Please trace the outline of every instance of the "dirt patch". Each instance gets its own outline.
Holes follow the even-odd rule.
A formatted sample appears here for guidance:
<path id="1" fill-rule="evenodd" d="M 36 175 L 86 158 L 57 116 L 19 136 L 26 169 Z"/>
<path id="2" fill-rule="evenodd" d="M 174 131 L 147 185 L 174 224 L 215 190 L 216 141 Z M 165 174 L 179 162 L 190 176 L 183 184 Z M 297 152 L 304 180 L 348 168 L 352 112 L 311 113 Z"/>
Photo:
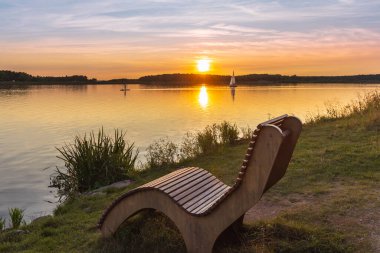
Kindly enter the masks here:
<path id="1" fill-rule="evenodd" d="M 262 220 L 266 220 L 271 219 L 279 215 L 280 213 L 298 209 L 309 205 L 316 201 L 315 197 L 298 194 L 292 194 L 284 198 L 277 200 L 273 200 L 268 197 L 263 197 L 260 202 L 248 211 L 246 213 L 244 217 L 244 222 L 248 223 L 257 221 Z"/>
<path id="2" fill-rule="evenodd" d="M 249 223 L 262 220 L 267 220 L 272 219 L 284 213 L 295 213 L 306 208 L 311 208 L 317 211 L 328 212 L 327 224 L 332 226 L 346 235 L 353 240 L 355 245 L 362 245 L 366 244 L 371 246 L 373 252 L 380 252 L 380 189 L 374 189 L 373 186 L 364 187 L 354 183 L 349 186 L 345 185 L 337 184 L 330 188 L 327 193 L 314 195 L 312 194 L 290 194 L 286 196 L 275 196 L 275 194 L 269 194 L 263 197 L 260 202 L 246 213 L 244 219 L 244 223 Z M 339 208 L 336 204 L 343 200 L 345 201 L 352 200 L 354 203 L 358 198 L 364 200 L 362 205 L 353 203 L 346 208 Z M 353 239 L 350 235 L 356 235 Z M 333 207 L 337 207 L 336 211 Z"/>
<path id="3" fill-rule="evenodd" d="M 368 201 L 363 205 L 359 208 L 353 208 L 348 211 L 344 216 L 336 215 L 331 215 L 328 220 L 337 228 L 341 231 L 348 232 L 348 233 L 354 229 L 357 231 L 363 231 L 361 235 L 355 238 L 351 238 L 359 244 L 365 241 L 369 242 L 372 248 L 373 252 L 380 252 L 380 189 L 372 189 L 372 192 L 368 193 Z M 369 198 L 374 196 L 376 198 Z"/>

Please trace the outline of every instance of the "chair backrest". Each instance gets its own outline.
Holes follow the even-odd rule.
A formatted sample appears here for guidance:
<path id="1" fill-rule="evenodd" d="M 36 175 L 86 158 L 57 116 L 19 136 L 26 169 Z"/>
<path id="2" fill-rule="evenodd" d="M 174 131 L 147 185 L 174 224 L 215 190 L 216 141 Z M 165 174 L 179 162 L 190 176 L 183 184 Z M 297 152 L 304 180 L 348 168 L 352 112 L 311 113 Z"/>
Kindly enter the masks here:
<path id="1" fill-rule="evenodd" d="M 252 159 L 256 143 L 264 126 L 271 125 L 279 128 L 285 137 L 279 149 L 276 157 L 271 168 L 263 191 L 262 194 L 282 178 L 285 173 L 292 156 L 294 149 L 302 128 L 302 123 L 298 118 L 286 115 L 282 115 L 273 119 L 269 120 L 258 125 L 252 136 L 239 173 L 234 185 L 206 212 L 209 213 L 234 192 L 244 182 L 248 169 L 257 169 L 255 168 L 250 168 L 250 162 Z"/>
<path id="2" fill-rule="evenodd" d="M 256 141 L 259 135 L 262 128 L 266 125 L 273 125 L 280 128 L 285 136 L 286 136 L 284 141 L 281 146 L 272 168 L 266 184 L 264 192 L 266 191 L 278 181 L 282 178 L 285 173 L 292 156 L 295 146 L 302 129 L 302 125 L 301 121 L 297 118 L 293 116 L 289 116 L 286 114 L 259 124 L 253 134 L 237 179 L 233 187 L 233 188 L 237 188 L 241 183 L 244 179 L 252 154 L 254 150 Z"/>
<path id="3" fill-rule="evenodd" d="M 272 120 L 269 124 L 278 126 L 282 131 L 285 136 L 286 136 L 284 141 L 281 146 L 273 166 L 266 185 L 264 192 L 268 190 L 272 186 L 280 180 L 284 175 L 288 166 L 295 148 L 296 144 L 301 132 L 302 128 L 302 122 L 297 118 L 293 116 L 284 115 Z"/>

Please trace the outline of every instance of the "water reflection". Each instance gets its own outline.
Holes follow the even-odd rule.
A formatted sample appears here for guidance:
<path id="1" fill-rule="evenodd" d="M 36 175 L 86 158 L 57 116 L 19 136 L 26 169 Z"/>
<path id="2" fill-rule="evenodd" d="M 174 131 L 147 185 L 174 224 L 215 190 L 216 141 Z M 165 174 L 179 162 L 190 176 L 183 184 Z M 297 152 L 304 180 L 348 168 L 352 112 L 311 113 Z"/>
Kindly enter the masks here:
<path id="1" fill-rule="evenodd" d="M 199 96 L 198 98 L 199 104 L 200 104 L 202 108 L 206 108 L 208 104 L 208 97 L 207 88 L 203 85 L 200 90 Z"/>
<path id="2" fill-rule="evenodd" d="M 235 87 L 232 87 L 230 88 L 232 100 L 234 103 L 235 99 Z"/>
<path id="3" fill-rule="evenodd" d="M 7 94 L 14 95 L 28 95 L 31 91 L 42 90 L 40 89 L 49 90 L 59 90 L 60 92 L 63 90 L 70 92 L 74 91 L 75 92 L 87 92 L 88 86 L 89 85 L 83 84 L 59 84 L 55 85 L 49 84 L 30 84 L 32 85 L 26 84 L 1 84 L 0 87 L 0 96 L 5 94 L 6 96 Z"/>
<path id="4" fill-rule="evenodd" d="M 28 85 L 24 85 L 8 84 L 4 84 L 0 85 L 0 97 L 12 96 L 27 95 L 28 95 L 29 91 L 28 89 L 29 87 Z"/>

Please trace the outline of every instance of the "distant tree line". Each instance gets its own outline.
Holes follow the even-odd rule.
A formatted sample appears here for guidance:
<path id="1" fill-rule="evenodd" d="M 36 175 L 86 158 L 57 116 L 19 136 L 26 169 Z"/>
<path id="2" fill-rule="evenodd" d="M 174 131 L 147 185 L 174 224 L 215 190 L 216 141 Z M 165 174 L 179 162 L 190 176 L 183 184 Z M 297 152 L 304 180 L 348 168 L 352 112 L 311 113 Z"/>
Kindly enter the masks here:
<path id="1" fill-rule="evenodd" d="M 380 83 L 380 74 L 370 75 L 335 76 L 301 76 L 293 75 L 291 76 L 275 74 L 251 74 L 247 75 L 236 76 L 236 82 L 244 84 L 267 84 L 284 83 L 282 84 L 291 83 Z M 230 80 L 231 76 L 215 75 L 191 74 L 164 74 L 162 75 L 156 75 L 146 76 L 136 79 L 137 83 L 150 84 L 163 84 L 167 83 L 180 85 L 183 84 L 205 83 L 212 84 L 228 84 Z"/>
<path id="2" fill-rule="evenodd" d="M 113 79 L 109 80 L 97 81 L 98 84 L 133 84 L 131 83 L 135 84 L 138 83 L 138 79 L 130 79 L 124 78 L 121 78 L 117 79 Z"/>
<path id="3" fill-rule="evenodd" d="M 134 83 L 157 85 L 171 84 L 172 85 L 185 85 L 206 83 L 209 84 L 228 84 L 230 80 L 230 76 L 224 75 L 194 74 L 165 74 L 144 76 L 137 79 L 133 79 L 123 78 L 100 81 L 94 78 L 90 79 L 83 75 L 77 75 L 57 77 L 45 76 L 35 76 L 22 72 L 17 72 L 6 70 L 0 70 L 0 83 L 24 82 L 31 83 L 49 83 L 90 84 L 119 84 L 123 83 L 127 84 Z M 277 84 L 300 83 L 380 83 L 380 74 L 364 75 L 338 76 L 306 76 L 270 74 L 251 74 L 247 75 L 236 76 L 237 83 L 246 84 Z"/>
<path id="4" fill-rule="evenodd" d="M 368 75 L 362 75 L 340 76 L 300 76 L 294 75 L 290 76 L 284 75 L 255 74 L 251 74 L 249 75 L 237 76 L 236 78 L 237 82 L 244 83 L 380 83 L 380 74 Z"/>
<path id="5" fill-rule="evenodd" d="M 63 76 L 59 77 L 45 76 L 33 76 L 29 74 L 22 72 L 18 72 L 6 70 L 0 70 L 0 82 L 19 82 L 42 83 L 81 83 L 79 84 L 86 83 L 95 83 L 98 81 L 95 79 L 88 79 L 87 76 L 81 75 Z"/>
<path id="6" fill-rule="evenodd" d="M 159 75 L 152 75 L 140 77 L 137 81 L 138 83 L 149 84 L 173 83 L 179 84 L 180 85 L 184 85 L 198 83 L 202 83 L 217 84 L 229 82 L 230 78 L 229 76 L 216 75 L 198 74 L 163 74 Z"/>

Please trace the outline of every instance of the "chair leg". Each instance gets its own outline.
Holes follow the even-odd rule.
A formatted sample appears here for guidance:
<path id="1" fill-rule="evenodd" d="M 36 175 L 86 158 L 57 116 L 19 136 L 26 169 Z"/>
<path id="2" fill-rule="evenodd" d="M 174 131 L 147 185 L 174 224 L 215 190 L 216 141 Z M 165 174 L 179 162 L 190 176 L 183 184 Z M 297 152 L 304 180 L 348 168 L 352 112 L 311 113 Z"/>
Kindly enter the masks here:
<path id="1" fill-rule="evenodd" d="M 183 233 L 182 234 L 186 245 L 187 251 L 189 253 L 212 253 L 213 248 L 216 240 L 220 234 L 221 233 L 213 234 L 209 233 L 207 228 L 204 228 L 196 231 L 198 231 L 198 233 L 187 231 Z M 243 221 L 244 215 L 240 217 L 233 223 L 227 228 L 225 232 L 234 234 L 238 233 L 242 225 Z M 199 231 L 206 231 L 203 233 L 199 233 Z"/>
<path id="2" fill-rule="evenodd" d="M 212 253 L 213 245 L 213 244 L 209 243 L 211 244 L 206 245 L 202 245 L 202 247 L 201 248 L 198 244 L 197 246 L 195 245 L 186 245 L 187 249 L 187 252 L 190 253 Z"/>
<path id="3" fill-rule="evenodd" d="M 243 221 L 244 215 L 240 217 L 222 232 L 216 233 L 213 236 L 209 233 L 190 234 L 193 236 L 187 237 L 186 235 L 182 234 L 185 242 L 188 253 L 212 253 L 215 242 L 220 239 L 224 241 L 226 239 L 227 241 L 234 240 L 238 238 Z M 208 231 L 207 228 L 201 230 L 204 231 Z"/>
<path id="4" fill-rule="evenodd" d="M 208 234 L 200 233 L 202 234 L 194 234 L 189 238 L 184 238 L 187 250 L 188 253 L 212 253 L 213 248 L 216 238 L 214 238 Z"/>
<path id="5" fill-rule="evenodd" d="M 240 234 L 243 221 L 244 215 L 243 215 L 240 217 L 222 232 L 218 237 L 219 238 L 224 241 L 225 240 L 229 241 L 233 241 L 238 240 Z"/>

